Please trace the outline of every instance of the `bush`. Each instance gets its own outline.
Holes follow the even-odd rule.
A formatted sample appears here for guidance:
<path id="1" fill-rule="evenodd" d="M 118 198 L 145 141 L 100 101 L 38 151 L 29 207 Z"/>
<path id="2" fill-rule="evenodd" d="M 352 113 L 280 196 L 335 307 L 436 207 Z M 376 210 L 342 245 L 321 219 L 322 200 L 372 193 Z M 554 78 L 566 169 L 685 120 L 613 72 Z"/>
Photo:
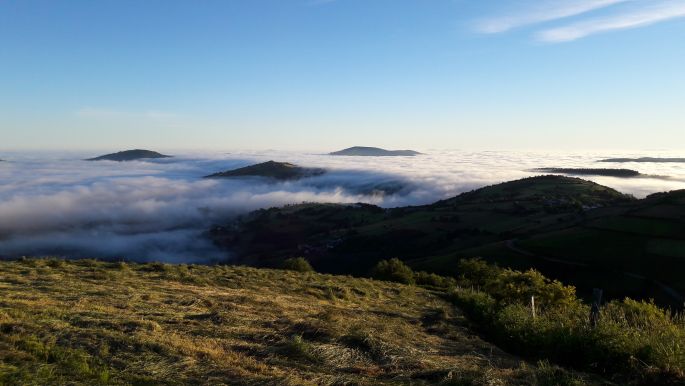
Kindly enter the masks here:
<path id="1" fill-rule="evenodd" d="M 445 289 L 456 286 L 456 281 L 454 278 L 441 276 L 433 273 L 429 273 L 421 271 L 414 274 L 415 283 L 418 285 Z"/>
<path id="2" fill-rule="evenodd" d="M 487 264 L 486 262 L 479 258 L 472 259 L 459 260 L 458 267 L 464 285 L 469 286 L 483 287 L 497 277 L 499 269 L 497 266 Z"/>
<path id="3" fill-rule="evenodd" d="M 472 289 L 467 289 L 457 288 L 450 292 L 449 295 L 452 301 L 469 314 L 472 320 L 473 320 L 483 327 L 488 323 L 490 323 L 496 310 L 496 302 L 494 298 L 488 294 L 484 292 Z"/>
<path id="4" fill-rule="evenodd" d="M 536 304 L 542 306 L 556 305 L 561 306 L 573 306 L 577 301 L 575 287 L 563 285 L 560 281 L 548 279 L 539 272 L 533 269 L 523 272 L 500 268 L 493 265 L 489 265 L 481 259 L 466 259 L 459 262 L 459 269 L 462 274 L 462 279 L 466 285 L 475 286 L 485 291 L 499 302 L 504 304 L 521 303 L 529 303 L 531 296 L 535 296 Z"/>
<path id="5" fill-rule="evenodd" d="M 674 316 L 668 311 L 660 308 L 652 302 L 629 300 L 608 302 L 601 310 L 599 322 L 595 328 L 589 321 L 590 306 L 576 298 L 575 289 L 546 278 L 538 272 L 532 270 L 523 272 L 489 266 L 480 260 L 467 260 L 462 263 L 465 282 L 472 285 L 477 284 L 479 288 L 453 288 L 448 294 L 455 304 L 461 307 L 477 325 L 480 330 L 503 347 L 521 354 L 550 359 L 569 365 L 596 372 L 621 375 L 627 379 L 641 379 L 644 384 L 678 383 L 685 381 L 685 322 L 681 315 Z M 530 307 L 530 296 L 536 296 L 536 317 L 533 317 Z M 554 377 L 542 374 L 539 384 L 549 384 Z M 574 384 L 575 379 L 567 379 L 560 384 Z"/>
<path id="6" fill-rule="evenodd" d="M 574 286 L 565 286 L 558 281 L 548 279 L 539 272 L 532 269 L 524 272 L 515 271 L 510 269 L 505 269 L 500 271 L 496 279 L 486 283 L 485 287 L 487 292 L 500 301 L 504 303 L 528 303 L 533 295 L 537 305 L 544 306 L 570 306 L 577 301 Z"/>
<path id="7" fill-rule="evenodd" d="M 286 259 L 283 263 L 283 269 L 300 272 L 314 272 L 314 270 L 310 264 L 305 258 L 301 257 L 292 258 Z"/>
<path id="8" fill-rule="evenodd" d="M 396 282 L 406 284 L 415 284 L 414 272 L 405 264 L 400 260 L 394 257 L 393 259 L 380 261 L 376 266 L 373 272 L 373 277 L 380 280 Z"/>

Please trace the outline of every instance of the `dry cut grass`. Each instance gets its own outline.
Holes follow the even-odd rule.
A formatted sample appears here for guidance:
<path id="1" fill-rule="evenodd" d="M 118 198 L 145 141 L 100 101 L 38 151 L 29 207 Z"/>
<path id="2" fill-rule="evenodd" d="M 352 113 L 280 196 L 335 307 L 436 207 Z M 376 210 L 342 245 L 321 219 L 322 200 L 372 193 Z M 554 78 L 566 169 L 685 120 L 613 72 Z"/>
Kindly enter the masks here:
<path id="1" fill-rule="evenodd" d="M 332 385 L 336 384 L 557 385 L 593 383 L 586 375 L 573 374 L 546 363 L 530 365 L 485 342 L 469 330 L 461 312 L 437 294 L 417 287 L 348 277 L 241 267 L 111 263 L 91 261 L 27 260 L 0 263 L 0 385 L 73 385 L 126 384 L 134 385 L 225 384 Z"/>

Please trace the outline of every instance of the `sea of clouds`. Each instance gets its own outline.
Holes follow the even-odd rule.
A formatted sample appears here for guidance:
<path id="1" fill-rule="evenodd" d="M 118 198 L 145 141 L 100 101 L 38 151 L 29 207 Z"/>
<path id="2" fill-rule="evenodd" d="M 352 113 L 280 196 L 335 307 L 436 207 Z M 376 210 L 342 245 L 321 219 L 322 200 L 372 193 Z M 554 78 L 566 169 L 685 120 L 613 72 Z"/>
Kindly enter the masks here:
<path id="1" fill-rule="evenodd" d="M 204 235 L 213 224 L 225 224 L 241 214 L 260 208 L 303 202 L 371 203 L 385 207 L 426 204 L 483 186 L 538 174 L 529 170 L 540 167 L 623 167 L 635 169 L 654 177 L 627 179 L 607 177 L 583 177 L 639 197 L 664 190 L 685 189 L 685 164 L 597 164 L 597 160 L 610 157 L 679 156 L 662 152 L 622 153 L 557 153 L 494 151 L 427 150 L 425 155 L 414 157 L 336 157 L 323 154 L 275 151 L 207 152 L 174 152 L 175 158 L 145 161 L 121 162 L 102 161 L 90 162 L 81 160 L 98 154 L 72 153 L 30 153 L 0 152 L 0 189 L 0 257 L 57 255 L 62 256 L 178 262 L 200 262 L 219 261 L 230 257 L 227 252 L 218 250 Z M 297 181 L 276 182 L 259 179 L 203 179 L 205 175 L 269 160 L 290 162 L 307 167 L 321 167 L 329 170 L 327 174 Z M 382 193 L 389 186 L 392 193 Z"/>

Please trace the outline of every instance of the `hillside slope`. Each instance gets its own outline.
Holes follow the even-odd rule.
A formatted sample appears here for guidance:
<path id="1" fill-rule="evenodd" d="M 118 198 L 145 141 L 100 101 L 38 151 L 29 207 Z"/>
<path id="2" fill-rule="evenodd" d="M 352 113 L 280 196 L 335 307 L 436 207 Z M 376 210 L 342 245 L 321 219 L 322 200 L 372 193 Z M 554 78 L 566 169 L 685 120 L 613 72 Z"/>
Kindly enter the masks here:
<path id="1" fill-rule="evenodd" d="M 536 268 L 546 275 L 575 285 L 583 296 L 590 295 L 594 287 L 602 287 L 609 298 L 633 297 L 639 299 L 654 298 L 658 303 L 678 308 L 682 306 L 685 283 L 681 274 L 685 268 L 685 192 L 664 193 L 638 200 L 607 187 L 583 179 L 557 176 L 538 176 L 477 189 L 430 205 L 389 209 L 366 205 L 303 204 L 257 211 L 232 224 L 214 228 L 211 233 L 216 243 L 228 249 L 248 264 L 274 267 L 284 258 L 305 255 L 319 271 L 361 275 L 367 275 L 377 261 L 397 256 L 414 268 L 445 275 L 458 275 L 457 263 L 461 258 L 482 257 L 501 265 L 518 269 Z"/>
<path id="2" fill-rule="evenodd" d="M 307 204 L 256 211 L 235 224 L 214 228 L 211 233 L 215 241 L 240 257 L 247 263 L 255 265 L 276 265 L 280 259 L 305 254 L 319 270 L 337 273 L 365 274 L 378 260 L 393 257 L 409 260 L 423 258 L 428 256 L 453 254 L 461 250 L 568 226 L 580 220 L 585 209 L 630 203 L 632 199 L 614 190 L 582 179 L 558 176 L 542 176 L 509 182 L 480 189 L 429 205 L 389 209 L 361 204 L 353 205 Z"/>
<path id="3" fill-rule="evenodd" d="M 602 286 L 611 295 L 652 298 L 677 308 L 683 305 L 685 290 L 685 281 L 681 273 L 685 270 L 685 190 L 666 193 L 661 193 L 620 205 L 600 208 L 588 212 L 577 221 L 562 228 L 541 230 L 533 234 L 503 243 L 491 244 L 460 252 L 464 256 L 482 256 L 501 263 L 511 262 L 517 268 L 529 265 L 535 266 L 546 274 L 575 284 L 581 287 Z M 423 264 L 434 267 L 441 266 L 448 271 L 455 257 L 442 256 L 424 260 Z"/>
<path id="4" fill-rule="evenodd" d="M 188 384 L 292 384 L 439 384 L 537 384 L 550 375 L 549 366 L 527 365 L 479 338 L 468 329 L 461 312 L 433 293 L 420 288 L 363 279 L 250 268 L 146 264 L 104 263 L 91 261 L 27 260 L 0 263 L 0 385 L 56 384 L 90 385 L 99 384 L 167 385 Z M 558 369 L 552 371 L 555 377 L 566 372 Z"/>

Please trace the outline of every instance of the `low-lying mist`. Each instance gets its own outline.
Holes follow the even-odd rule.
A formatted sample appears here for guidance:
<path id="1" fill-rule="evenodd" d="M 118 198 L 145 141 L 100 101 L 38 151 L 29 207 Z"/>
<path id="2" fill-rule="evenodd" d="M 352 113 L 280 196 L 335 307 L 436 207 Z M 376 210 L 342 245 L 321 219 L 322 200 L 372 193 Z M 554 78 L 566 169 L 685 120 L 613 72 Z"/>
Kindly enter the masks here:
<path id="1" fill-rule="evenodd" d="M 325 155 L 277 152 L 264 152 L 221 154 L 187 154 L 164 160 L 123 162 L 89 162 L 80 160 L 96 154 L 0 154 L 7 162 L 0 163 L 0 256 L 8 257 L 53 255 L 148 261 L 191 262 L 217 261 L 230 257 L 227 252 L 217 250 L 203 234 L 213 225 L 229 222 L 236 216 L 256 209 L 300 202 L 370 203 L 385 207 L 425 204 L 485 185 L 532 175 L 530 168 L 545 166 L 588 167 L 597 159 L 615 154 L 587 155 L 558 155 L 506 152 L 429 151 L 427 155 L 416 157 L 334 157 Z M 307 167 L 322 167 L 328 169 L 327 174 L 295 181 L 278 182 L 259 178 L 235 179 L 203 179 L 205 175 L 269 160 L 292 162 Z M 642 179 L 634 181 L 609 177 L 589 178 L 595 181 L 638 196 L 658 191 L 685 188 L 682 165 L 639 165 L 644 173 L 676 176 L 674 180 Z"/>

